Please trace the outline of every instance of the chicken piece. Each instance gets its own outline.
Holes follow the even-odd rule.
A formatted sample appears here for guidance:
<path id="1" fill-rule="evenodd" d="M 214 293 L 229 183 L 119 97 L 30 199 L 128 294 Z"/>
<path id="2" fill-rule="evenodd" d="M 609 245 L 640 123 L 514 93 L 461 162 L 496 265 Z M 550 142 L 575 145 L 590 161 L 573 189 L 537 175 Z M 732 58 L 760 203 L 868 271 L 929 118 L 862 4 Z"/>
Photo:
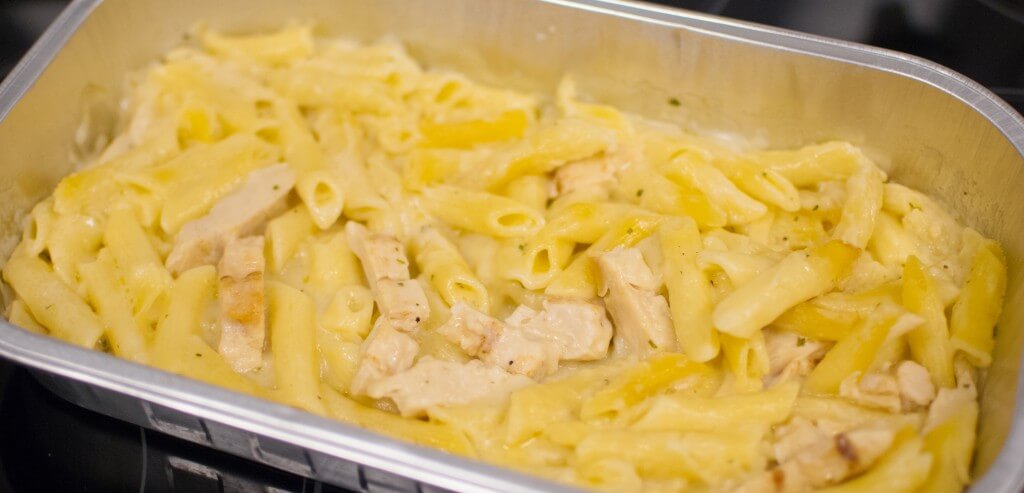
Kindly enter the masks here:
<path id="1" fill-rule="evenodd" d="M 592 189 L 608 189 L 616 183 L 616 169 L 605 156 L 599 156 L 569 163 L 557 169 L 554 176 L 556 189 L 559 195 L 566 194 L 577 190 Z"/>
<path id="2" fill-rule="evenodd" d="M 840 396 L 867 407 L 882 409 L 894 413 L 901 412 L 902 403 L 899 386 L 895 377 L 886 373 L 874 372 L 869 372 L 863 375 L 859 372 L 855 372 L 841 382 L 839 392 Z"/>
<path id="3" fill-rule="evenodd" d="M 591 157 L 571 162 L 560 167 L 555 171 L 554 178 L 555 187 L 558 195 L 567 194 L 577 190 L 607 190 L 613 187 L 618 181 L 618 172 L 641 158 L 641 150 L 636 146 L 625 145 L 610 153 L 604 153 Z"/>
<path id="4" fill-rule="evenodd" d="M 958 387 L 956 388 L 943 388 L 939 389 L 935 398 L 929 407 L 927 416 L 922 431 L 925 434 L 946 421 L 963 407 L 973 402 L 977 399 L 977 394 L 974 388 L 970 387 Z"/>
<path id="5" fill-rule="evenodd" d="M 288 194 L 295 184 L 294 174 L 286 164 L 279 164 L 251 172 L 244 183 L 234 191 L 217 202 L 205 216 L 185 224 L 175 237 L 175 243 L 165 262 L 167 268 L 175 276 L 196 266 L 214 264 L 221 256 L 226 244 L 237 237 L 257 233 L 266 221 L 284 211 Z"/>
<path id="6" fill-rule="evenodd" d="M 510 327 L 498 320 L 476 310 L 466 303 L 458 302 L 452 307 L 450 319 L 436 330 L 451 342 L 458 345 L 471 356 L 476 356 L 482 361 L 501 368 L 509 372 L 539 379 L 555 371 L 558 364 L 558 348 L 553 342 L 534 336 L 515 327 Z"/>
<path id="7" fill-rule="evenodd" d="M 766 349 L 768 354 L 770 366 L 768 378 L 773 385 L 779 383 L 806 376 L 822 358 L 826 350 L 825 344 L 820 341 L 805 338 L 792 333 L 769 330 L 764 330 Z"/>
<path id="8" fill-rule="evenodd" d="M 918 407 L 926 407 L 936 398 L 936 391 L 928 372 L 922 365 L 912 361 L 903 361 L 896 367 L 895 374 L 905 411 Z"/>
<path id="9" fill-rule="evenodd" d="M 346 224 L 346 235 L 351 249 L 359 259 L 380 312 L 395 329 L 410 333 L 415 332 L 429 317 L 429 306 L 423 288 L 417 282 L 410 279 L 409 270 L 409 262 L 401 243 L 395 236 L 380 234 L 372 234 L 361 224 L 351 221 Z"/>
<path id="10" fill-rule="evenodd" d="M 422 416 L 428 408 L 466 404 L 483 399 L 500 399 L 518 389 L 535 383 L 530 379 L 521 375 L 513 375 L 497 367 L 485 364 L 478 360 L 471 360 L 465 363 L 438 360 L 426 355 L 408 370 L 386 378 L 371 385 L 369 395 L 375 398 L 390 398 L 398 407 L 402 416 Z"/>
<path id="11" fill-rule="evenodd" d="M 261 235 L 233 240 L 227 244 L 218 266 L 219 281 L 218 300 L 220 310 L 219 321 L 221 332 L 217 350 L 236 372 L 242 373 L 257 370 L 262 364 L 263 349 L 266 336 L 264 288 L 264 239 Z"/>
<path id="12" fill-rule="evenodd" d="M 596 258 L 602 277 L 599 292 L 604 298 L 605 304 L 615 323 L 617 344 L 621 342 L 626 353 L 645 354 L 653 349 L 674 350 L 676 346 L 676 338 L 672 324 L 668 304 L 664 297 L 655 293 L 660 283 L 647 265 L 638 249 L 619 247 Z"/>
<path id="13" fill-rule="evenodd" d="M 468 354 L 473 356 L 490 351 L 498 337 L 507 328 L 502 322 L 479 311 L 464 302 L 457 302 L 451 307 L 450 316 L 446 323 L 438 327 L 436 331 L 461 348 Z"/>
<path id="14" fill-rule="evenodd" d="M 791 458 L 804 449 L 831 437 L 831 434 L 817 426 L 812 421 L 798 416 L 791 419 L 789 423 L 781 426 L 776 430 L 776 439 L 773 445 L 773 450 L 776 462 L 783 463 Z"/>
<path id="15" fill-rule="evenodd" d="M 607 319 L 604 308 L 599 305 L 579 300 L 544 300 L 544 310 L 538 312 L 526 306 L 519 306 L 506 320 L 507 324 L 517 327 L 535 337 L 550 341 L 558 347 L 560 360 L 585 361 L 602 359 L 606 356 L 613 331 L 612 325 Z"/>
<path id="16" fill-rule="evenodd" d="M 409 280 L 409 265 L 402 243 L 395 237 L 390 235 L 369 233 L 360 223 L 350 222 L 346 224 L 346 232 L 352 250 L 360 258 L 365 275 L 371 284 L 386 279 L 390 279 L 398 281 Z"/>
<path id="17" fill-rule="evenodd" d="M 415 280 L 398 281 L 391 279 L 383 279 L 378 282 L 377 299 L 378 308 L 395 328 L 410 333 L 415 331 L 425 321 L 430 317 L 429 306 L 423 287 Z"/>
<path id="18" fill-rule="evenodd" d="M 894 432 L 888 429 L 870 428 L 861 428 L 837 434 L 831 437 L 820 440 L 809 446 L 805 447 L 777 466 L 753 477 L 734 491 L 745 493 L 790 493 L 803 492 L 842 481 L 869 468 L 891 445 L 894 439 Z"/>
<path id="19" fill-rule="evenodd" d="M 350 390 L 354 395 L 365 394 L 372 384 L 384 378 L 394 375 L 411 367 L 414 359 L 419 350 L 419 344 L 409 335 L 399 331 L 390 325 L 386 319 L 379 317 L 369 335 L 360 348 L 361 358 L 359 367 L 351 383 Z"/>

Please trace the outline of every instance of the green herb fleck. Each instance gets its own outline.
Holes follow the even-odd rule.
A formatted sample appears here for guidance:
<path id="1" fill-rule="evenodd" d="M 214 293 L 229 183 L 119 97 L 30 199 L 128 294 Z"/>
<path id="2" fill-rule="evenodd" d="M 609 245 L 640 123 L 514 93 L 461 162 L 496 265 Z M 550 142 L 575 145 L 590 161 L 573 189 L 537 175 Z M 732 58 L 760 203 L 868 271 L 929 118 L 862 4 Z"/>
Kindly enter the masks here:
<path id="1" fill-rule="evenodd" d="M 407 263 L 408 262 L 404 259 L 399 258 L 397 261 L 399 264 L 406 265 Z"/>
<path id="2" fill-rule="evenodd" d="M 657 344 L 652 341 L 653 340 L 648 340 L 648 343 L 651 348 L 656 349 L 658 348 Z"/>
<path id="3" fill-rule="evenodd" d="M 644 190 L 642 189 L 638 189 L 636 193 L 636 197 L 642 197 L 644 193 Z"/>
<path id="4" fill-rule="evenodd" d="M 275 191 L 278 191 L 280 188 L 280 186 L 275 184 L 273 187 L 274 192 Z"/>
<path id="5" fill-rule="evenodd" d="M 200 353 L 195 353 L 195 357 L 202 357 L 202 354 Z"/>
<path id="6" fill-rule="evenodd" d="M 525 252 L 525 244 L 520 244 L 519 243 L 518 248 L 520 251 L 521 252 Z"/>
<path id="7" fill-rule="evenodd" d="M 801 347 L 805 345 L 807 341 L 805 337 L 798 337 L 797 344 L 798 347 Z"/>
<path id="8" fill-rule="evenodd" d="M 819 210 L 820 206 L 821 205 L 816 204 L 813 208 L 812 210 L 815 211 Z"/>
<path id="9" fill-rule="evenodd" d="M 632 227 L 631 227 L 627 229 L 627 235 L 632 235 L 635 231 L 636 230 Z"/>
<path id="10" fill-rule="evenodd" d="M 679 107 L 682 103 L 675 97 L 673 97 L 668 100 L 668 104 L 675 107 Z"/>

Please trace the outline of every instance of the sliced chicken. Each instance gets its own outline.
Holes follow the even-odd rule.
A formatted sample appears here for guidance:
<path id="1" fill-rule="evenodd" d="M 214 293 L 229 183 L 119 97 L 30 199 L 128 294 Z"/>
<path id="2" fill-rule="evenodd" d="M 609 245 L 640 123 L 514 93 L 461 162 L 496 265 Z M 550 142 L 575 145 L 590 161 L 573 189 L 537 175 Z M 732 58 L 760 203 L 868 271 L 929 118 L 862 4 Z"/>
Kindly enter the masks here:
<path id="1" fill-rule="evenodd" d="M 972 387 L 959 387 L 955 388 L 940 388 L 929 408 L 922 432 L 927 433 L 947 420 L 963 407 L 973 402 L 977 399 L 977 395 L 976 390 Z"/>
<path id="2" fill-rule="evenodd" d="M 918 407 L 926 407 L 935 399 L 936 395 L 935 387 L 926 368 L 913 361 L 903 361 L 896 367 L 895 374 L 903 404 L 903 409 L 912 409 Z"/>
<path id="3" fill-rule="evenodd" d="M 635 248 L 617 248 L 596 258 L 602 277 L 599 292 L 602 296 L 616 326 L 616 344 L 622 343 L 624 349 L 627 353 L 644 354 L 654 349 L 674 350 L 676 346 L 676 339 L 667 302 L 663 296 L 656 294 L 660 282 L 645 262 L 639 250 Z"/>
<path id="4" fill-rule="evenodd" d="M 562 195 L 578 190 L 607 190 L 618 182 L 617 173 L 625 167 L 640 158 L 639 150 L 634 146 L 622 146 L 617 151 L 571 162 L 560 167 L 554 172 L 555 184 L 558 194 Z"/>
<path id="5" fill-rule="evenodd" d="M 806 376 L 822 358 L 826 350 L 825 344 L 820 341 L 805 338 L 792 333 L 769 330 L 764 330 L 764 337 L 770 365 L 768 378 L 775 384 Z"/>
<path id="6" fill-rule="evenodd" d="M 205 216 L 185 224 L 175 237 L 175 243 L 165 262 L 167 268 L 175 276 L 191 268 L 202 265 L 215 264 L 221 256 L 226 244 L 237 237 L 257 233 L 266 221 L 284 211 L 286 207 L 286 197 L 295 184 L 295 175 L 286 164 L 279 164 L 251 172 L 244 183 L 234 191 L 217 202 Z"/>
<path id="7" fill-rule="evenodd" d="M 798 416 L 793 418 L 787 423 L 778 427 L 775 433 L 777 438 L 773 444 L 773 450 L 776 462 L 782 464 L 806 448 L 830 438 L 832 434 L 818 426 L 811 421 L 803 417 Z"/>
<path id="8" fill-rule="evenodd" d="M 526 306 L 519 306 L 506 320 L 507 324 L 518 327 L 532 336 L 553 342 L 558 348 L 560 360 L 585 361 L 602 359 L 606 356 L 613 332 L 613 328 L 606 315 L 604 308 L 599 305 L 580 300 L 545 300 L 542 311 L 538 312 Z"/>
<path id="9" fill-rule="evenodd" d="M 351 221 L 346 224 L 346 235 L 351 249 L 359 258 L 369 285 L 382 315 L 394 328 L 406 332 L 415 332 L 429 317 L 429 306 L 423 288 L 417 282 L 410 279 L 409 262 L 401 242 L 395 236 L 371 233 L 361 224 Z"/>
<path id="10" fill-rule="evenodd" d="M 902 408 L 902 402 L 899 385 L 895 377 L 886 373 L 872 371 L 862 375 L 859 371 L 854 373 L 842 381 L 840 385 L 839 395 L 866 407 L 881 409 L 894 413 L 900 412 Z"/>
<path id="11" fill-rule="evenodd" d="M 894 437 L 894 432 L 888 429 L 862 428 L 836 434 L 835 436 L 822 439 L 802 449 L 777 466 L 753 477 L 734 491 L 745 493 L 790 493 L 803 492 L 842 481 L 869 468 L 892 444 Z"/>
<path id="12" fill-rule="evenodd" d="M 557 370 L 559 350 L 554 342 L 534 336 L 516 327 L 512 327 L 477 310 L 465 303 L 459 302 L 452 306 L 450 319 L 436 330 L 453 343 L 458 345 L 471 356 L 476 356 L 482 361 L 514 374 L 521 374 L 537 380 Z"/>
<path id="13" fill-rule="evenodd" d="M 419 350 L 419 345 L 411 336 L 396 329 L 383 317 L 379 317 L 369 335 L 360 348 L 361 356 L 360 363 L 349 390 L 356 395 L 365 394 L 372 385 L 380 380 L 406 370 L 412 366 L 415 357 Z"/>
<path id="14" fill-rule="evenodd" d="M 261 235 L 233 240 L 226 245 L 218 266 L 219 281 L 218 300 L 220 310 L 219 323 L 221 330 L 218 351 L 237 373 L 257 370 L 262 364 L 263 349 L 266 336 L 264 288 L 265 261 L 264 256 L 264 239 Z"/>
<path id="15" fill-rule="evenodd" d="M 410 369 L 379 381 L 370 386 L 369 395 L 375 398 L 390 398 L 398 407 L 402 416 L 422 416 L 428 408 L 461 405 L 484 399 L 501 399 L 513 391 L 534 383 L 531 379 L 524 376 L 511 374 L 497 367 L 485 364 L 477 359 L 462 363 L 438 360 L 426 355 Z"/>
<path id="16" fill-rule="evenodd" d="M 560 167 L 555 173 L 555 185 L 559 195 L 566 194 L 577 190 L 594 189 L 606 189 L 616 184 L 616 169 L 605 156 L 601 156 L 573 162 Z"/>

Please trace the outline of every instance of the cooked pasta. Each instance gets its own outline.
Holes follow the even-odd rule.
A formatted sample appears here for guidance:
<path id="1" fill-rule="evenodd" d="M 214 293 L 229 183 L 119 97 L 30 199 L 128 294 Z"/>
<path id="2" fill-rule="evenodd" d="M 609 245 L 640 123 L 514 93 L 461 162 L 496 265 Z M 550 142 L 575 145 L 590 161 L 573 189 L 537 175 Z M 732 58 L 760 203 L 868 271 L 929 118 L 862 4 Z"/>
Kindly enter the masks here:
<path id="1" fill-rule="evenodd" d="M 6 318 L 31 331 L 327 416 L 398 438 L 588 488 L 611 491 L 959 491 L 967 484 L 978 416 L 976 375 L 991 363 L 995 332 L 1006 287 L 1006 261 L 999 244 L 958 223 L 936 200 L 893 182 L 859 147 L 847 142 L 815 143 L 802 148 L 766 150 L 723 143 L 580 98 L 568 78 L 553 97 L 488 87 L 451 71 L 422 68 L 392 39 L 366 45 L 314 37 L 310 27 L 298 25 L 267 35 L 231 35 L 206 30 L 135 78 L 124 101 L 127 118 L 113 146 L 70 176 L 28 214 L 21 242 L 2 270 L 15 295 Z"/>

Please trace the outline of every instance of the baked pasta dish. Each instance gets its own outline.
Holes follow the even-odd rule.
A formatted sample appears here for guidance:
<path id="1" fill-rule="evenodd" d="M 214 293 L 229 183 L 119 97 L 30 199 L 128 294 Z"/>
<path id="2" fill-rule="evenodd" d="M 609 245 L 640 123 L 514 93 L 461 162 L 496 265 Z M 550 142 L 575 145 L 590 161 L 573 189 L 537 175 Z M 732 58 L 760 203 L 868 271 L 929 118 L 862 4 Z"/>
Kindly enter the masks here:
<path id="1" fill-rule="evenodd" d="M 817 142 L 798 149 L 772 149 L 702 135 L 579 97 L 569 77 L 549 96 L 487 86 L 452 71 L 420 66 L 394 39 L 367 44 L 315 37 L 309 26 L 295 25 L 274 33 L 240 36 L 199 29 L 187 43 L 127 80 L 119 125 L 26 217 L 22 239 L 2 271 L 15 296 L 7 304 L 7 319 L 23 328 L 420 444 L 587 488 L 612 491 L 870 492 L 960 491 L 969 480 L 978 414 L 978 379 L 990 362 L 1007 276 L 1001 246 L 961 223 L 937 200 L 895 182 L 863 150 L 848 142 Z"/>

